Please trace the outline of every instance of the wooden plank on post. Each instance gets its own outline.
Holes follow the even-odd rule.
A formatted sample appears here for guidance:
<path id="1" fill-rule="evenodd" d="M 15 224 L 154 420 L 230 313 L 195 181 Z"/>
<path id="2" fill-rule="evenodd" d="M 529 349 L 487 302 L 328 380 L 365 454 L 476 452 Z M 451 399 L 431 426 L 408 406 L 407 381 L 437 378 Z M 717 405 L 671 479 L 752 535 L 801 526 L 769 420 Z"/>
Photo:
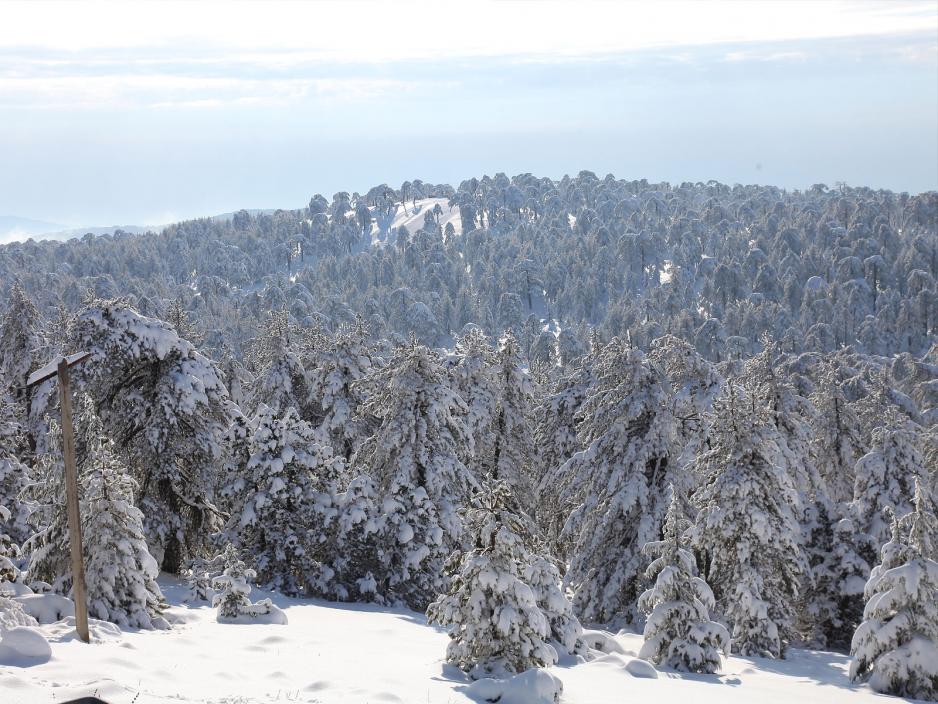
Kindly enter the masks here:
<path id="1" fill-rule="evenodd" d="M 78 489 L 78 482 L 73 433 L 68 359 L 62 358 L 59 362 L 57 368 L 60 401 L 66 486 L 66 506 L 69 532 L 76 628 L 79 639 L 86 643 L 90 642 L 84 567 L 82 555 L 82 541 Z"/>

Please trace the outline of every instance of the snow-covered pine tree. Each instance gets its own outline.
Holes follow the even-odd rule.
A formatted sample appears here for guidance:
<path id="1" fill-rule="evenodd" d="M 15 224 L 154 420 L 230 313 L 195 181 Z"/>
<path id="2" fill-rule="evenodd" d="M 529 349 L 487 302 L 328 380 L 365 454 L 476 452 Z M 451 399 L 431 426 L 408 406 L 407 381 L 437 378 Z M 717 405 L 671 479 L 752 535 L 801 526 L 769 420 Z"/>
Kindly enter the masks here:
<path id="1" fill-rule="evenodd" d="M 810 400 L 799 394 L 782 369 L 779 358 L 781 354 L 777 344 L 765 339 L 763 351 L 745 363 L 743 379 L 747 384 L 756 404 L 766 409 L 777 431 L 776 444 L 780 453 L 779 460 L 794 483 L 802 504 L 806 504 L 818 494 L 826 495 L 827 491 L 812 455 L 812 424 L 817 412 Z"/>
<path id="2" fill-rule="evenodd" d="M 28 495 L 35 503 L 35 509 L 30 516 L 30 523 L 36 530 L 21 548 L 29 557 L 27 570 L 31 580 L 41 580 L 50 584 L 57 593 L 68 594 L 71 589 L 71 570 L 65 500 L 64 464 L 59 456 L 44 454 L 38 457 L 35 469 L 37 481 L 29 487 Z M 53 420 L 50 424 L 51 446 L 61 447 L 61 431 L 58 424 Z M 79 477 L 82 468 L 79 464 Z"/>
<path id="3" fill-rule="evenodd" d="M 13 542 L 10 536 L 6 531 L 12 515 L 10 511 L 0 502 L 0 590 L 4 582 L 14 582 L 20 577 L 20 570 L 14 561 L 19 557 L 20 553 L 19 546 Z"/>
<path id="4" fill-rule="evenodd" d="M 859 418 L 843 392 L 843 386 L 832 363 L 822 367 L 815 391 L 809 398 L 817 410 L 812 423 L 813 436 L 812 451 L 825 483 L 830 500 L 837 502 L 847 502 L 853 500 L 855 464 L 858 458 L 864 454 Z"/>
<path id="5" fill-rule="evenodd" d="M 511 509 L 513 502 L 510 489 L 505 482 L 496 482 L 481 491 L 467 511 L 466 528 L 473 546 L 469 551 L 455 553 L 446 566 L 451 579 L 448 591 L 427 608 L 429 622 L 452 627 L 445 660 L 467 671 L 474 678 L 503 676 L 554 664 L 558 654 L 548 641 L 551 632 L 547 617 L 538 607 L 534 590 L 523 580 L 524 570 L 531 563 L 526 544 L 524 521 Z"/>
<path id="6" fill-rule="evenodd" d="M 255 603 L 250 601 L 249 596 L 252 590 L 250 582 L 257 575 L 252 569 L 246 568 L 242 561 L 235 559 L 229 563 L 222 575 L 213 578 L 213 587 L 217 590 L 212 604 L 217 610 L 216 620 L 220 623 L 247 622 L 253 621 L 283 625 L 287 623 L 286 615 L 267 598 Z"/>
<path id="7" fill-rule="evenodd" d="M 338 511 L 335 534 L 335 549 L 332 564 L 335 573 L 332 583 L 332 592 L 338 600 L 352 599 L 371 600 L 380 599 L 374 574 L 381 574 L 382 570 L 375 547 L 375 535 L 381 520 L 376 488 L 373 479 L 366 473 L 352 479 L 344 491 L 337 496 Z"/>
<path id="8" fill-rule="evenodd" d="M 454 387 L 464 400 L 468 408 L 465 420 L 468 433 L 472 440 L 471 446 L 466 448 L 464 459 L 467 461 L 476 454 L 482 453 L 492 444 L 489 435 L 497 410 L 498 399 L 493 372 L 495 361 L 494 351 L 484 333 L 478 327 L 473 327 L 455 341 L 454 363 L 449 371 Z M 483 469 L 479 479 L 485 474 Z"/>
<path id="9" fill-rule="evenodd" d="M 672 335 L 666 335 L 653 341 L 649 355 L 650 361 L 658 366 L 669 380 L 671 392 L 670 406 L 677 425 L 677 434 L 682 452 L 678 461 L 682 466 L 692 461 L 706 440 L 708 429 L 706 425 L 707 415 L 715 399 L 722 389 L 724 381 L 713 365 L 699 354 L 695 348 L 687 342 Z"/>
<path id="10" fill-rule="evenodd" d="M 24 490 L 31 481 L 32 473 L 31 469 L 17 458 L 16 449 L 22 447 L 22 425 L 16 420 L 14 403 L 7 393 L 0 391 L 0 504 L 6 507 L 8 517 L 0 523 L 0 534 L 5 534 L 10 544 L 22 545 L 33 532 L 27 520 L 31 510 L 31 504 L 23 495 Z"/>
<path id="11" fill-rule="evenodd" d="M 858 628 L 852 640 L 850 678 L 855 681 L 867 681 L 876 692 L 938 702 L 938 536 L 938 518 L 935 513 L 935 501 L 928 496 L 923 484 L 917 479 L 913 512 L 893 522 L 892 539 L 882 547 L 882 563 L 874 569 L 866 586 L 867 603 L 863 622 Z"/>
<path id="12" fill-rule="evenodd" d="M 255 376 L 254 391 L 250 407 L 251 413 L 261 404 L 265 404 L 277 415 L 282 415 L 290 408 L 294 408 L 302 419 L 308 420 L 312 418 L 310 383 L 309 377 L 302 360 L 313 345 L 312 340 L 319 337 L 318 333 L 300 330 L 290 319 L 287 310 L 271 311 L 265 329 L 261 335 L 250 342 L 247 357 Z"/>
<path id="13" fill-rule="evenodd" d="M 230 352 L 226 352 L 221 361 L 220 368 L 224 382 L 229 392 L 230 397 L 233 403 L 247 413 L 252 392 L 254 378 Z"/>
<path id="14" fill-rule="evenodd" d="M 83 506 L 82 535 L 89 616 L 125 627 L 146 628 L 169 628 L 168 624 L 161 614 L 165 607 L 162 593 L 156 581 L 159 574 L 157 562 L 149 553 L 143 531 L 143 515 L 133 502 L 134 483 L 117 457 L 110 440 L 100 438 L 87 449 L 81 480 L 81 495 Z"/>
<path id="15" fill-rule="evenodd" d="M 463 421 L 467 410 L 464 402 L 449 385 L 436 353 L 412 340 L 410 344 L 398 349 L 386 366 L 375 370 L 364 380 L 371 394 L 361 411 L 379 420 L 380 425 L 357 457 L 375 484 L 380 515 L 371 543 L 375 550 L 377 598 L 403 601 L 412 607 L 423 608 L 444 589 L 443 563 L 458 545 L 461 538 L 461 523 L 457 511 L 467 499 L 474 481 L 460 458 L 462 445 L 470 440 Z"/>
<path id="16" fill-rule="evenodd" d="M 868 536 L 857 533 L 850 504 L 836 504 L 827 500 L 814 500 L 804 512 L 803 533 L 806 539 L 805 550 L 810 570 L 799 601 L 799 627 L 803 640 L 819 647 L 848 651 L 853 633 L 862 618 L 863 606 L 863 590 L 871 568 L 863 554 L 870 553 Z"/>
<path id="17" fill-rule="evenodd" d="M 722 663 L 720 651 L 729 652 L 730 636 L 724 626 L 711 620 L 708 611 L 716 605 L 713 594 L 707 583 L 697 575 L 696 561 L 686 541 L 685 534 L 689 526 L 678 494 L 674 491 L 663 528 L 663 540 L 646 543 L 642 550 L 653 559 L 646 572 L 646 577 L 655 583 L 639 597 L 638 606 L 647 616 L 644 632 L 644 641 L 639 656 L 657 665 L 664 665 L 678 670 L 711 674 L 719 670 Z"/>
<path id="18" fill-rule="evenodd" d="M 248 460 L 226 492 L 234 498 L 231 517 L 225 529 L 229 539 L 253 565 L 262 584 L 291 595 L 328 593 L 333 570 L 329 564 L 335 548 L 333 540 L 337 511 L 337 484 L 344 464 L 341 458 L 334 457 L 329 446 L 320 444 L 313 428 L 298 417 L 296 409 L 289 408 L 279 417 L 268 407 L 261 405 L 254 420 Z"/>
<path id="19" fill-rule="evenodd" d="M 236 560 L 224 569 L 223 573 L 213 579 L 213 586 L 217 591 L 213 599 L 213 607 L 218 608 L 218 621 L 237 619 L 252 603 L 248 597 L 252 589 L 249 583 L 257 575 L 254 571 L 246 567 L 242 560 Z"/>
<path id="20" fill-rule="evenodd" d="M 536 492 L 536 516 L 538 524 L 552 547 L 552 552 L 562 558 L 567 556 L 570 540 L 562 537 L 564 524 L 573 507 L 567 500 L 561 500 L 555 474 L 576 452 L 582 449 L 576 430 L 576 418 L 580 408 L 587 398 L 594 380 L 593 371 L 593 356 L 579 356 L 576 366 L 566 375 L 557 380 L 548 395 L 540 401 L 535 410 L 536 421 L 534 439 L 537 450 L 535 457 L 538 484 Z"/>
<path id="21" fill-rule="evenodd" d="M 667 509 L 667 486 L 678 481 L 672 459 L 676 425 L 667 405 L 667 381 L 649 362 L 642 352 L 615 338 L 600 353 L 595 370 L 597 381 L 578 414 L 578 435 L 585 449 L 578 452 L 546 480 L 557 483 L 560 502 L 576 505 L 564 528 L 564 535 L 571 543 L 571 560 L 564 584 L 574 590 L 574 606 L 581 618 L 600 623 L 618 619 L 633 622 L 647 560 L 640 550 L 645 543 L 658 539 Z"/>
<path id="22" fill-rule="evenodd" d="M 496 411 L 491 424 L 484 435 L 486 440 L 482 448 L 477 448 L 476 461 L 484 467 L 487 475 L 507 481 L 521 501 L 528 505 L 532 505 L 534 488 L 531 467 L 533 436 L 529 415 L 532 404 L 532 382 L 521 367 L 522 363 L 519 345 L 511 330 L 507 330 L 500 340 L 495 356 L 493 371 L 497 396 Z"/>
<path id="23" fill-rule="evenodd" d="M 855 482 L 853 506 L 859 529 L 872 538 L 874 549 L 884 544 L 889 538 L 889 521 L 885 519 L 883 509 L 889 509 L 896 515 L 901 516 L 911 512 L 915 481 L 926 477 L 920 444 L 919 427 L 891 405 L 886 410 L 881 425 L 874 433 L 873 449 L 858 460 L 855 470 Z"/>
<path id="24" fill-rule="evenodd" d="M 151 552 L 164 570 L 177 574 L 187 556 L 196 553 L 217 521 L 212 499 L 215 468 L 223 453 L 225 432 L 232 420 L 233 408 L 216 366 L 163 322 L 143 316 L 121 301 L 90 301 L 76 318 L 72 336 L 74 348 L 91 351 L 91 358 L 77 369 L 76 374 L 94 400 L 98 415 L 139 487 L 136 500 L 144 515 L 147 540 Z"/>
<path id="25" fill-rule="evenodd" d="M 186 592 L 183 600 L 189 603 L 212 602 L 214 595 L 214 591 L 212 587 L 214 579 L 223 574 L 227 567 L 234 564 L 238 559 L 237 551 L 231 543 L 226 543 L 222 552 L 218 553 L 210 558 L 196 557 L 189 562 L 185 575 L 186 581 Z"/>
<path id="26" fill-rule="evenodd" d="M 164 312 L 160 313 L 160 317 L 170 324 L 179 337 L 199 347 L 202 343 L 202 336 L 190 318 L 189 312 L 186 309 L 182 300 L 178 297 L 173 299 L 164 307 Z"/>
<path id="27" fill-rule="evenodd" d="M 857 532 L 854 521 L 849 516 L 834 522 L 830 551 L 822 561 L 812 568 L 814 582 L 808 602 L 818 605 L 808 611 L 813 617 L 815 639 L 826 647 L 842 651 L 849 650 L 853 633 L 862 619 L 864 604 L 863 598 L 865 583 L 869 576 L 871 569 L 863 554 L 867 545 L 864 535 Z"/>
<path id="28" fill-rule="evenodd" d="M 309 387 L 314 409 L 314 424 L 324 443 L 333 447 L 334 451 L 348 461 L 364 440 L 368 430 L 368 424 L 356 414 L 363 400 L 358 382 L 366 376 L 373 366 L 372 351 L 368 343 L 368 333 L 363 319 L 359 317 L 353 326 L 343 326 L 330 338 L 326 339 L 314 353 L 314 359 L 308 371 Z"/>
<path id="29" fill-rule="evenodd" d="M 702 453 L 696 461 L 696 470 L 706 478 L 693 497 L 699 512 L 692 534 L 695 548 L 704 555 L 708 568 L 705 577 L 714 592 L 718 609 L 732 626 L 732 650 L 738 654 L 783 657 L 792 629 L 792 605 L 798 595 L 801 578 L 807 568 L 798 521 L 798 496 L 791 479 L 779 463 L 778 433 L 771 418 L 746 389 L 730 383 L 726 392 L 715 402 L 709 450 Z"/>
<path id="30" fill-rule="evenodd" d="M 0 379 L 6 384 L 0 391 L 10 392 L 17 405 L 17 416 L 24 421 L 29 415 L 30 396 L 35 392 L 27 387 L 26 382 L 30 373 L 44 364 L 45 341 L 41 333 L 43 322 L 39 312 L 18 282 L 14 282 L 9 291 L 8 304 L 0 328 Z"/>
<path id="31" fill-rule="evenodd" d="M 537 605 L 548 620 L 550 631 L 550 642 L 559 653 L 564 652 L 570 655 L 578 654 L 587 650 L 581 638 L 583 631 L 582 626 L 574 614 L 572 604 L 564 592 L 560 572 L 552 560 L 542 554 L 533 551 L 529 557 L 529 561 L 522 571 L 522 579 L 534 592 Z"/>

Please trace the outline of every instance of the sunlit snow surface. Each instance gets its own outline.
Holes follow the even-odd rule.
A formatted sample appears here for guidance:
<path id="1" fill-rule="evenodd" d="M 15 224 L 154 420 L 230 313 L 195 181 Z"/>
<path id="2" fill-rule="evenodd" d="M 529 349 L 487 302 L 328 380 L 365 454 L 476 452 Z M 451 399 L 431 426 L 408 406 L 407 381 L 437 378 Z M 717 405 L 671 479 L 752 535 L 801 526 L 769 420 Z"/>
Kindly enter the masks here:
<path id="1" fill-rule="evenodd" d="M 127 631 L 117 636 L 108 628 L 92 629 L 98 641 L 87 646 L 62 633 L 63 623 L 41 627 L 50 638 L 52 659 L 32 665 L 0 665 L 0 703 L 46 704 L 94 694 L 113 704 L 146 704 L 172 702 L 207 702 L 230 704 L 279 702 L 447 704 L 473 701 L 465 693 L 469 682 L 459 671 L 441 662 L 448 636 L 441 630 L 427 625 L 421 613 L 370 606 L 287 599 L 255 589 L 251 597 L 270 597 L 288 613 L 289 625 L 237 625 L 216 623 L 215 610 L 206 605 L 191 607 L 181 604 L 182 589 L 177 581 L 164 577 L 160 582 L 172 607 L 168 615 L 174 623 L 171 631 Z M 598 655 L 594 662 L 568 663 L 550 669 L 565 685 L 562 702 L 572 704 L 607 704 L 625 701 L 667 703 L 822 703 L 887 701 L 864 687 L 855 687 L 847 681 L 848 660 L 844 655 L 794 650 L 785 661 L 730 657 L 720 676 L 688 675 L 662 671 L 656 679 L 638 679 L 627 668 L 641 644 L 641 636 L 623 633 L 615 637 L 623 652 Z"/>

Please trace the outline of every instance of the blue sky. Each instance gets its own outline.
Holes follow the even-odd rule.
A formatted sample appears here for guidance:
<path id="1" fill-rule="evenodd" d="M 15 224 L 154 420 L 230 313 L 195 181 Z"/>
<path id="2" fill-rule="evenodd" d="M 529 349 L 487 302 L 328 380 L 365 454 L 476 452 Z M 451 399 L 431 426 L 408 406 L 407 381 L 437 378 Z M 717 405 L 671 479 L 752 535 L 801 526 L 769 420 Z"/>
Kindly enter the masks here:
<path id="1" fill-rule="evenodd" d="M 555 177 L 585 169 L 633 179 L 772 183 L 792 188 L 839 181 L 915 192 L 938 188 L 938 5 L 930 2 L 788 2 L 645 3 L 611 2 L 342 3 L 0 3 L 0 212 L 69 225 L 154 224 L 245 207 L 299 207 L 315 192 L 353 191 L 412 178 L 455 183 L 472 175 L 527 172 Z"/>

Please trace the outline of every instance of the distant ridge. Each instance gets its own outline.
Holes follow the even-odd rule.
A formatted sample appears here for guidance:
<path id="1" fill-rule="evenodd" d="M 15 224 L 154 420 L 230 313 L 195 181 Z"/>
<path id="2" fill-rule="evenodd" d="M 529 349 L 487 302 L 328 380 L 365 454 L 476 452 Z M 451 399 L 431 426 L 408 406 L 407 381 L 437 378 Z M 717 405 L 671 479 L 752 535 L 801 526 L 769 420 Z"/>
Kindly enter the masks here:
<path id="1" fill-rule="evenodd" d="M 156 225 L 122 225 L 67 228 L 63 225 L 13 216 L 0 215 L 0 244 L 29 239 L 67 240 L 81 237 L 89 233 L 97 236 L 114 234 L 117 230 L 130 234 L 145 234 L 149 232 L 159 232 L 171 223 Z M 236 211 L 210 216 L 202 216 L 218 222 L 226 222 L 232 219 Z M 277 212 L 277 208 L 245 209 L 250 215 L 270 214 Z M 200 216 L 185 218 L 177 222 L 196 219 Z"/>
<path id="2" fill-rule="evenodd" d="M 29 236 L 38 235 L 54 230 L 59 230 L 63 229 L 63 225 L 11 215 L 0 215 L 0 242 L 16 239 L 24 238 Z"/>

